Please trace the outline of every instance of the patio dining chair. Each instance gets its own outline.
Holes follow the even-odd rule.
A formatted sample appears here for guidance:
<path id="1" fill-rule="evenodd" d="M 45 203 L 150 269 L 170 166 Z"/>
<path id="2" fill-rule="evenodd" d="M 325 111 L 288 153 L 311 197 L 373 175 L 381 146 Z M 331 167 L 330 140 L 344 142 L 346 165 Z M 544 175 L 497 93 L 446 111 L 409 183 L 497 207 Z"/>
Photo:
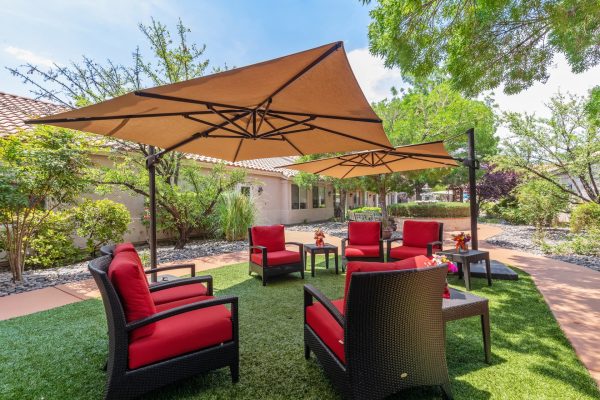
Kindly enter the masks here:
<path id="1" fill-rule="evenodd" d="M 372 222 L 358 222 L 354 221 L 348 223 L 348 230 L 347 237 L 342 239 L 342 247 L 343 263 L 347 261 L 384 261 L 384 255 L 382 233 L 382 225 L 380 221 Z"/>
<path id="2" fill-rule="evenodd" d="M 408 259 L 394 264 L 384 263 L 353 262 L 349 264 L 345 297 L 332 301 L 311 285 L 304 285 L 304 342 L 306 360 L 313 352 L 336 389 L 345 397 L 351 399 L 381 399 L 408 388 L 419 386 L 440 386 L 445 399 L 452 398 L 445 352 L 444 324 L 442 317 L 442 297 L 447 269 L 446 265 L 431 267 L 423 266 L 423 259 Z"/>
<path id="3" fill-rule="evenodd" d="M 212 282 L 212 277 L 197 277 L 149 286 L 137 254 L 130 251 L 121 251 L 113 256 L 107 255 L 91 261 L 88 267 L 100 291 L 103 300 L 108 326 L 108 340 L 107 383 L 105 389 L 105 399 L 129 399 L 182 379 L 220 368 L 229 367 L 233 382 L 238 382 L 239 376 L 238 298 L 232 296 L 212 297 L 212 285 L 208 285 L 206 295 L 202 298 L 194 297 L 161 304 L 154 303 L 152 295 L 175 287 Z"/>
<path id="4" fill-rule="evenodd" d="M 158 306 L 171 303 L 180 305 L 195 301 L 203 300 L 208 296 L 212 296 L 213 285 L 211 276 L 196 277 L 196 267 L 194 263 L 185 263 L 183 264 L 171 264 L 167 266 L 143 270 L 145 275 L 182 269 L 189 269 L 191 278 L 196 279 L 182 281 L 178 280 L 170 281 L 161 281 L 152 283 L 148 283 L 149 287 L 155 287 L 160 289 L 151 290 L 150 294 L 154 303 Z M 132 253 L 136 261 L 142 266 L 142 263 L 136 250 L 132 243 L 122 243 L 115 245 L 109 245 L 103 246 L 100 250 L 101 254 L 113 257 L 122 252 Z"/>
<path id="5" fill-rule="evenodd" d="M 443 223 L 432 221 L 427 221 L 405 220 L 403 224 L 402 238 L 387 239 L 387 261 L 397 261 L 420 255 L 431 257 L 437 252 L 442 251 L 443 241 Z M 402 246 L 392 247 L 392 243 L 402 240 Z"/>
<path id="6" fill-rule="evenodd" d="M 304 280 L 304 247 L 302 243 L 285 241 L 285 233 L 283 225 L 273 225 L 271 226 L 255 226 L 248 229 L 249 247 L 249 272 L 250 276 L 254 272 L 261 276 L 263 286 L 266 286 L 268 280 L 275 276 L 284 275 L 298 271 Z M 297 251 L 287 250 L 286 245 L 294 245 L 298 247 Z"/>

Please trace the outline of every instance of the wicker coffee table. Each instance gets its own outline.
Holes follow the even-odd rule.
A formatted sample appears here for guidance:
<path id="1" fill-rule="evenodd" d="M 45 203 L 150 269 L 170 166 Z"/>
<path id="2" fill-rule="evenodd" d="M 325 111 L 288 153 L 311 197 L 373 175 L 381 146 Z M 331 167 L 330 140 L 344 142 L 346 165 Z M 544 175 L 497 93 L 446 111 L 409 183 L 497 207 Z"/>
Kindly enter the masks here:
<path id="1" fill-rule="evenodd" d="M 480 316 L 481 321 L 485 362 L 489 364 L 491 355 L 491 344 L 490 331 L 489 312 L 488 299 L 454 289 L 450 288 L 450 299 L 443 299 L 443 319 L 445 323 L 452 321 L 475 316 Z"/>
<path id="2" fill-rule="evenodd" d="M 490 252 L 477 250 L 469 250 L 464 252 L 460 252 L 455 250 L 449 251 L 441 251 L 436 254 L 444 255 L 449 259 L 457 264 L 459 271 L 459 278 L 464 278 L 465 286 L 466 290 L 470 290 L 471 285 L 470 284 L 471 277 L 470 270 L 470 264 L 482 261 L 485 261 L 486 269 L 486 274 L 488 282 L 488 286 L 492 286 L 490 258 L 488 253 Z"/>
<path id="3" fill-rule="evenodd" d="M 338 247 L 331 244 L 327 243 L 323 246 L 318 246 L 314 244 L 304 244 L 304 249 L 305 253 L 310 254 L 311 268 L 311 276 L 314 277 L 315 275 L 315 256 L 318 254 L 325 254 L 326 268 L 329 268 L 329 253 L 333 253 L 335 256 L 335 273 L 338 274 L 338 266 L 339 262 L 338 257 Z"/>

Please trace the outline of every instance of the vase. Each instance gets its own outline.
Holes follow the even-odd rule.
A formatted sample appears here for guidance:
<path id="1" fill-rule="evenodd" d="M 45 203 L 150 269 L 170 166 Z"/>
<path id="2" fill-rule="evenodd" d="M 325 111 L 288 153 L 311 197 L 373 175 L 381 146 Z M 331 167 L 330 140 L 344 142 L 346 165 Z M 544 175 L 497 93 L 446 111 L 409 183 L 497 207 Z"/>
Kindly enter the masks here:
<path id="1" fill-rule="evenodd" d="M 459 251 L 460 253 L 464 253 L 469 251 L 468 248 L 469 247 L 465 244 L 463 244 L 459 246 Z"/>

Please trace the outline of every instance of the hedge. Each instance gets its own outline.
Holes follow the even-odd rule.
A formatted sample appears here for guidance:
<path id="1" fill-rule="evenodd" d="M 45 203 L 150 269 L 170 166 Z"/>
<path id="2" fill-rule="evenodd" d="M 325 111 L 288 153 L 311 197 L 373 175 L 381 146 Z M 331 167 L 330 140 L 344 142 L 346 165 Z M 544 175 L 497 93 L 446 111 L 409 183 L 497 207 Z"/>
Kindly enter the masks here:
<path id="1" fill-rule="evenodd" d="M 388 210 L 389 215 L 396 217 L 407 218 L 451 218 L 470 217 L 470 212 L 469 203 L 451 202 L 443 202 L 423 203 L 412 202 L 408 203 L 401 203 L 389 205 Z"/>

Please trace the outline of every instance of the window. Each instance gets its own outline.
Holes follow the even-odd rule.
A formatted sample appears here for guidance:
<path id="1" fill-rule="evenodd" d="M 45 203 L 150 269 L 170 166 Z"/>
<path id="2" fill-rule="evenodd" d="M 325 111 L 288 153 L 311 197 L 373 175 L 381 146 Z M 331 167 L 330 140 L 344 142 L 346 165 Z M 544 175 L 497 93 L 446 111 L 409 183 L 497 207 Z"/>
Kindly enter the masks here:
<path id="1" fill-rule="evenodd" d="M 325 208 L 325 187 L 321 186 L 313 186 L 312 189 L 312 194 L 313 208 Z"/>
<path id="2" fill-rule="evenodd" d="M 250 198 L 251 190 L 250 186 L 241 186 L 240 188 L 240 192 L 244 195 Z"/>
<path id="3" fill-rule="evenodd" d="M 292 209 L 307 209 L 307 189 L 303 187 L 299 187 L 296 183 L 291 185 L 292 203 Z"/>

